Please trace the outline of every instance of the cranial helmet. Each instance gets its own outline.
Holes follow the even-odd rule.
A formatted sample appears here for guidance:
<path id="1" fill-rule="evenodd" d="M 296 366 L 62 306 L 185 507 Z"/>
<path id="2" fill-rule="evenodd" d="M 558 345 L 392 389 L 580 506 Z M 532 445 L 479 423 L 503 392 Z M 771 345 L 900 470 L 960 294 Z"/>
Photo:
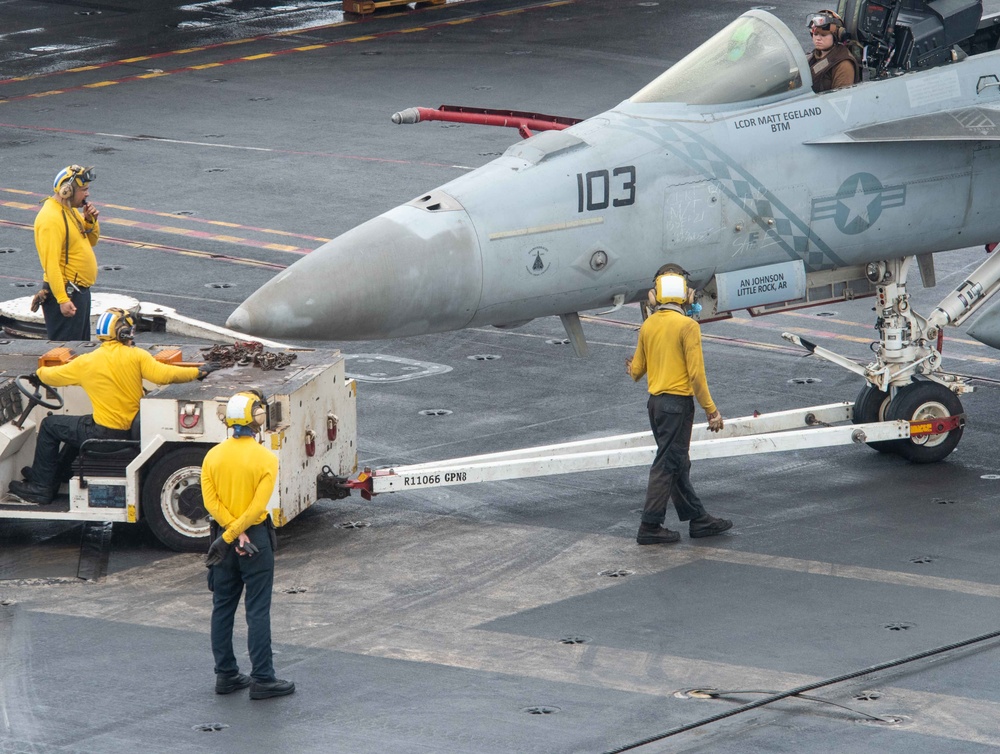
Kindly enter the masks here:
<path id="1" fill-rule="evenodd" d="M 819 11 L 808 18 L 808 27 L 810 31 L 818 29 L 824 32 L 832 34 L 837 42 L 844 41 L 845 28 L 843 19 L 838 13 L 832 10 L 825 9 Z"/>
<path id="2" fill-rule="evenodd" d="M 241 392 L 232 396 L 227 403 L 224 420 L 227 427 L 256 425 L 260 428 L 264 426 L 267 416 L 267 409 L 262 394 L 255 392 Z"/>
<path id="3" fill-rule="evenodd" d="M 99 341 L 117 341 L 125 344 L 129 343 L 134 339 L 135 323 L 130 313 L 120 308 L 111 308 L 104 312 L 99 318 L 95 329 L 95 333 Z"/>
<path id="4" fill-rule="evenodd" d="M 673 303 L 683 305 L 689 302 L 689 290 L 685 271 L 679 266 L 675 264 L 667 264 L 658 269 L 654 284 L 654 295 L 658 304 L 664 304 Z"/>
<path id="5" fill-rule="evenodd" d="M 73 194 L 75 186 L 82 186 L 93 181 L 97 175 L 92 167 L 82 167 L 78 165 L 72 165 L 65 168 L 58 173 L 54 180 L 53 187 L 54 192 L 64 199 L 68 198 Z"/>

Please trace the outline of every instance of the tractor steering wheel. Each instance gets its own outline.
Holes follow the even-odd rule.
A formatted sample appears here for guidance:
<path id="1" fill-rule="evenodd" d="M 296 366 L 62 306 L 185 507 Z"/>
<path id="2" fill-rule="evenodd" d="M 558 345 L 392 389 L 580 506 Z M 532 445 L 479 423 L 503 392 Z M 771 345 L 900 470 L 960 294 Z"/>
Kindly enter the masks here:
<path id="1" fill-rule="evenodd" d="M 32 386 L 29 380 L 30 375 L 18 375 L 15 379 L 15 384 L 17 388 L 29 401 L 29 408 L 37 405 L 50 410 L 58 410 L 62 409 L 64 405 L 64 401 L 61 395 L 49 386 L 43 383 L 33 390 L 30 389 Z M 43 388 L 45 389 L 45 397 L 42 393 Z"/>

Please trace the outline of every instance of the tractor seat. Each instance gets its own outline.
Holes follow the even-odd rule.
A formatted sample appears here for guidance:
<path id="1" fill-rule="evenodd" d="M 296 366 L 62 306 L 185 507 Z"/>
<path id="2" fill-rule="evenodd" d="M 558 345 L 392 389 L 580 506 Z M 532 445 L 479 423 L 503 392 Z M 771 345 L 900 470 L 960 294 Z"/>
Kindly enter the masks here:
<path id="1" fill-rule="evenodd" d="M 128 464 L 138 456 L 142 447 L 138 440 L 126 439 L 117 440 L 113 439 L 91 439 L 84 442 L 72 466 L 73 476 L 86 476 L 124 477 Z"/>

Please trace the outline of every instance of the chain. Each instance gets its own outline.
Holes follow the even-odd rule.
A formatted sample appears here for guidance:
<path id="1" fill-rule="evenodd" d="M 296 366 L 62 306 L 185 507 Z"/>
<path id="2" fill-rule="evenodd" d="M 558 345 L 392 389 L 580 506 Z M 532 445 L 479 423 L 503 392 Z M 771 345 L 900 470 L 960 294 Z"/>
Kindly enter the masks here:
<path id="1" fill-rule="evenodd" d="M 266 351 L 260 342 L 252 341 L 236 342 L 232 345 L 217 345 L 202 350 L 204 361 L 222 364 L 223 367 L 242 366 L 255 366 L 263 370 L 282 370 L 293 362 L 298 355 L 294 353 L 279 353 Z"/>

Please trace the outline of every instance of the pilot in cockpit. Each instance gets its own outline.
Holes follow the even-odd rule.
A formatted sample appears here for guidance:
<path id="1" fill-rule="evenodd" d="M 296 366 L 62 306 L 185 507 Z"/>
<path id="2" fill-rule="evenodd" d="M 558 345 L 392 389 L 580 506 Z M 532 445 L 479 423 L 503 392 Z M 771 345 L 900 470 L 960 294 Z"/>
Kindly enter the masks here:
<path id="1" fill-rule="evenodd" d="M 847 38 L 843 20 L 836 12 L 829 10 L 822 10 L 810 16 L 808 23 L 814 47 L 808 58 L 812 76 L 814 92 L 821 93 L 853 85 L 860 81 L 860 68 L 857 61 L 845 44 Z"/>

